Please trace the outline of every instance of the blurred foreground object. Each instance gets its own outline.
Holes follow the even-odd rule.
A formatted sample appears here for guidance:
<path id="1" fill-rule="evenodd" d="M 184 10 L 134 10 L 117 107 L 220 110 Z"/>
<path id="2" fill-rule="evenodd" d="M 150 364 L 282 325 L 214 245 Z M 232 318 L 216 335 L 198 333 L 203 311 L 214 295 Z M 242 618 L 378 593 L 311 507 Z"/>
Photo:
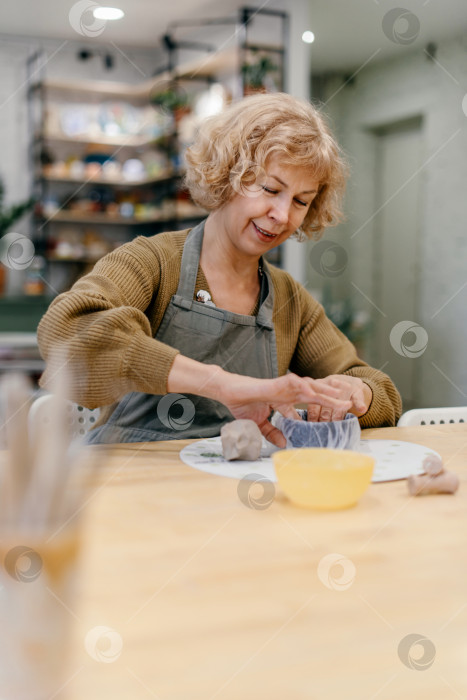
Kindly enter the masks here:
<path id="1" fill-rule="evenodd" d="M 28 418 L 32 394 L 28 381 L 21 375 L 7 375 L 2 381 L 0 392 L 0 429 L 7 452 L 0 455 L 0 697 L 18 700 L 41 700 L 64 697 L 60 690 L 65 681 L 68 640 L 71 630 L 74 588 L 80 546 L 78 513 L 83 502 L 85 487 L 83 468 L 79 469 L 81 449 L 74 443 L 72 454 L 70 448 L 70 434 L 65 407 L 66 381 L 62 375 L 58 381 L 57 392 L 48 402 L 49 420 L 36 425 Z"/>

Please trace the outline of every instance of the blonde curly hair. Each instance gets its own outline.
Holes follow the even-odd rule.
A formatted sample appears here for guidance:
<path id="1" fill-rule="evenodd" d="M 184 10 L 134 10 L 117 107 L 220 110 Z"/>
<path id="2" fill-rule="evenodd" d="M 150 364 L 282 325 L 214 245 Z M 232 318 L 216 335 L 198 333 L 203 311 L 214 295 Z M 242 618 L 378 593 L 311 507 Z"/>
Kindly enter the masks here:
<path id="1" fill-rule="evenodd" d="M 187 169 L 185 181 L 193 200 L 200 206 L 210 211 L 219 208 L 235 195 L 254 183 L 270 157 L 279 156 L 284 164 L 309 169 L 311 175 L 319 181 L 319 189 L 306 214 L 301 230 L 308 238 L 319 238 L 323 229 L 337 224 L 343 217 L 341 207 L 348 170 L 346 161 L 323 116 L 310 104 L 284 93 L 273 93 L 247 97 L 231 105 L 222 113 L 206 119 L 200 126 L 195 142 L 186 152 Z"/>

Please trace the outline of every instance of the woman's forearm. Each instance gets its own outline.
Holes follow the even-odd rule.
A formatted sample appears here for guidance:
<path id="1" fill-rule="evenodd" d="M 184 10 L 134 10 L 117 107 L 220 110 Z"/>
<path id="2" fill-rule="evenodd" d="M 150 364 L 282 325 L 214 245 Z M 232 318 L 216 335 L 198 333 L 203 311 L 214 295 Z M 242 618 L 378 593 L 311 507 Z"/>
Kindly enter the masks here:
<path id="1" fill-rule="evenodd" d="M 169 393 L 188 393 L 222 401 L 221 390 L 225 383 L 227 374 L 219 365 L 206 364 L 199 362 L 180 354 L 175 357 L 167 379 L 167 388 Z"/>

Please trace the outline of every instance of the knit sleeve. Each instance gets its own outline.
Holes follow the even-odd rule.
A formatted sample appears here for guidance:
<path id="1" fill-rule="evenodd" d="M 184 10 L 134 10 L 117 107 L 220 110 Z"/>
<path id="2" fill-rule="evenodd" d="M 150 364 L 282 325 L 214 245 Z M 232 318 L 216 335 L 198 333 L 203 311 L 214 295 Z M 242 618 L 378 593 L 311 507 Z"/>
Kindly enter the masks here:
<path id="1" fill-rule="evenodd" d="M 320 378 L 333 374 L 344 374 L 360 378 L 372 389 L 373 397 L 369 409 L 359 420 L 362 428 L 394 426 L 401 413 L 402 407 L 400 395 L 390 378 L 382 372 L 371 367 L 358 357 L 355 347 L 326 315 L 322 306 L 311 297 L 302 286 L 298 293 L 298 297 L 302 310 L 302 323 L 296 348 L 290 369 L 301 376 Z"/>
<path id="2" fill-rule="evenodd" d="M 89 274 L 77 281 L 70 290 L 55 298 L 38 326 L 38 342 L 41 353 L 47 364 L 40 381 L 42 387 L 50 387 L 54 374 L 60 365 L 67 364 L 71 399 L 89 408 L 109 405 L 131 391 L 150 393 L 167 393 L 167 377 L 178 350 L 154 339 L 149 321 L 145 311 L 151 302 L 157 301 L 161 277 L 161 263 L 154 247 L 141 237 L 117 249 L 100 260 Z"/>

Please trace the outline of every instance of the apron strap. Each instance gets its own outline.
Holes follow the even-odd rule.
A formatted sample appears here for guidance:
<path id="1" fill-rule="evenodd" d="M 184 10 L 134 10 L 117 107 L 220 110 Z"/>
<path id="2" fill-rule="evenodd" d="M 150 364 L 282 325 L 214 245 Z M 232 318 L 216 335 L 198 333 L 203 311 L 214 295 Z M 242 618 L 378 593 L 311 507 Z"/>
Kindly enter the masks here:
<path id="1" fill-rule="evenodd" d="M 261 258 L 263 270 L 263 274 L 260 295 L 260 307 L 256 319 L 258 325 L 270 330 L 274 330 L 273 317 L 274 293 L 272 279 L 266 262 Z"/>
<path id="2" fill-rule="evenodd" d="M 197 275 L 204 233 L 205 219 L 189 232 L 184 245 L 182 256 L 179 282 L 176 295 L 192 302 L 194 295 Z"/>

